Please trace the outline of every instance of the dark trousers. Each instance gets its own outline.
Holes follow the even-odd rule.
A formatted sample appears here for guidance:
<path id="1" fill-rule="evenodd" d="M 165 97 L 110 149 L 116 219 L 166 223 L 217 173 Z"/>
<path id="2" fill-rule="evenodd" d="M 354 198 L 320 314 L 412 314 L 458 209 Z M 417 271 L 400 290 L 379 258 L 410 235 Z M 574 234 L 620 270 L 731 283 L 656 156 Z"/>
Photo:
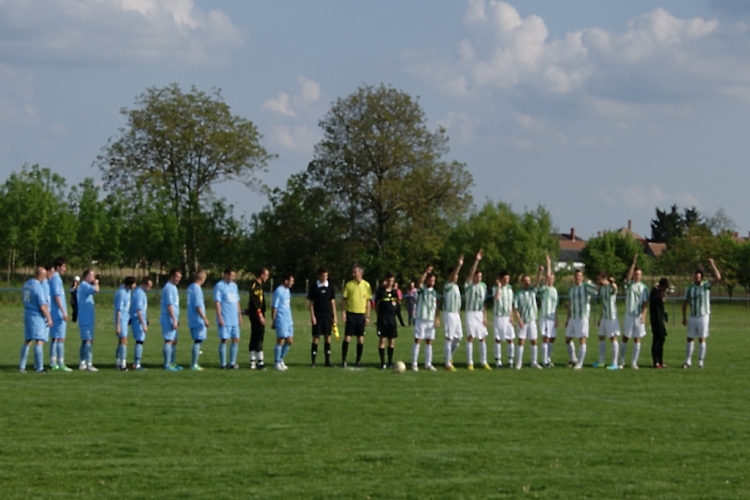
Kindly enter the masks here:
<path id="1" fill-rule="evenodd" d="M 654 365 L 658 364 L 660 365 L 664 364 L 663 355 L 664 346 L 667 334 L 665 326 L 663 324 L 659 325 L 652 325 L 652 341 L 651 350 L 653 362 Z"/>

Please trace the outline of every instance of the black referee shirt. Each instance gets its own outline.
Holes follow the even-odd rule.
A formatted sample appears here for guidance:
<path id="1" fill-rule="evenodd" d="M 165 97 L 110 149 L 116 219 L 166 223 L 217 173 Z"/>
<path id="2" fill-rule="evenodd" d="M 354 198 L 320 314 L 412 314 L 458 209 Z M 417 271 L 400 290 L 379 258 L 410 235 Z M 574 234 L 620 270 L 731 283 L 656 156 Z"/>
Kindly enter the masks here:
<path id="1" fill-rule="evenodd" d="M 325 286 L 321 286 L 316 280 L 310 287 L 307 298 L 313 305 L 313 310 L 316 317 L 326 317 L 330 319 L 333 317 L 333 313 L 332 302 L 335 298 L 335 287 L 329 282 Z"/>

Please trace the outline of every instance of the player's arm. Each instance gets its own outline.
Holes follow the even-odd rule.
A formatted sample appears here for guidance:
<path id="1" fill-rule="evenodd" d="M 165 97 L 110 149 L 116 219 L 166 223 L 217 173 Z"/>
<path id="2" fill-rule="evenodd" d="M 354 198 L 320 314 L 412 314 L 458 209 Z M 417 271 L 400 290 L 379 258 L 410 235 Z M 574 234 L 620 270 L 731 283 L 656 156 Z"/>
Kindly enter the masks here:
<path id="1" fill-rule="evenodd" d="M 141 325 L 142 329 L 145 333 L 148 333 L 148 326 L 144 316 L 143 313 L 142 309 L 138 309 L 137 311 L 136 309 L 136 316 L 138 320 Z"/>
<path id="2" fill-rule="evenodd" d="M 50 327 L 53 325 L 52 320 L 49 309 L 48 305 L 44 303 L 43 302 L 40 306 L 40 310 L 45 318 L 47 326 Z"/>
<path id="3" fill-rule="evenodd" d="M 345 286 L 342 296 L 341 305 L 341 309 L 342 323 L 346 323 L 346 312 L 348 303 L 346 295 L 347 293 L 347 289 Z"/>
<path id="4" fill-rule="evenodd" d="M 178 329 L 178 324 L 173 304 L 168 304 L 167 306 L 167 310 L 171 320 L 174 329 Z"/>
<path id="5" fill-rule="evenodd" d="M 433 268 L 432 266 L 428 266 L 418 280 L 417 285 L 416 284 L 417 289 L 421 289 L 426 279 L 428 274 L 432 272 Z"/>
<path id="6" fill-rule="evenodd" d="M 117 305 L 116 316 L 116 322 L 115 320 L 116 326 L 116 334 L 119 335 L 122 333 L 121 330 L 121 305 L 119 304 Z"/>
<path id="7" fill-rule="evenodd" d="M 93 287 L 94 289 L 94 293 L 98 293 L 100 291 L 99 280 L 95 278 Z"/>
<path id="8" fill-rule="evenodd" d="M 610 277 L 609 280 L 609 282 L 613 290 L 613 294 L 615 294 L 616 295 L 618 291 L 618 287 L 614 278 L 615 277 Z"/>
<path id="9" fill-rule="evenodd" d="M 683 300 L 682 309 L 682 322 L 683 326 L 687 326 L 687 310 L 688 304 L 687 295 L 684 301 Z"/>
<path id="10" fill-rule="evenodd" d="M 543 274 L 545 269 L 544 266 L 539 266 L 538 274 L 537 277 L 536 286 L 537 290 L 541 285 L 542 281 L 542 276 Z"/>
<path id="11" fill-rule="evenodd" d="M 566 303 L 567 314 L 565 326 L 567 327 L 568 324 L 571 316 L 571 310 L 570 297 L 568 297 L 567 304 Z"/>
<path id="12" fill-rule="evenodd" d="M 456 280 L 460 270 L 464 262 L 464 257 L 462 253 L 459 258 L 453 272 L 449 275 L 449 281 L 453 282 L 454 281 Z"/>
<path id="13" fill-rule="evenodd" d="M 241 327 L 243 323 L 243 317 L 241 303 L 238 298 L 237 305 L 238 323 Z"/>
<path id="14" fill-rule="evenodd" d="M 714 276 L 710 283 L 713 285 L 715 285 L 721 281 L 721 275 L 717 267 L 713 258 L 709 258 L 708 261 L 712 269 Z"/>
<path id="15" fill-rule="evenodd" d="M 548 286 L 551 279 L 552 275 L 551 263 L 551 259 L 549 255 L 546 255 L 546 278 Z"/>
<path id="16" fill-rule="evenodd" d="M 479 265 L 479 263 L 482 259 L 482 250 L 480 249 L 477 253 L 473 264 L 467 277 L 466 282 L 469 283 L 473 278 Z"/>
<path id="17" fill-rule="evenodd" d="M 365 323 L 367 325 L 369 325 L 370 321 L 371 305 L 371 300 L 372 296 L 370 292 L 370 296 L 367 298 L 366 302 Z"/>
<path id="18" fill-rule="evenodd" d="M 336 325 L 337 323 L 337 311 L 335 298 L 332 298 L 331 300 L 331 304 L 333 316 L 333 324 Z"/>
<path id="19" fill-rule="evenodd" d="M 641 322 L 645 325 L 646 317 L 649 306 L 648 296 L 646 296 L 646 300 L 642 302 L 644 303 L 642 305 Z"/>
<path id="20" fill-rule="evenodd" d="M 217 317 L 218 326 L 222 327 L 224 326 L 224 322 L 223 318 L 221 305 L 220 301 L 215 301 L 215 306 Z"/>
<path id="21" fill-rule="evenodd" d="M 397 303 L 396 310 L 396 315 L 399 321 L 401 326 L 404 327 L 405 325 L 402 315 L 401 308 L 401 302 L 400 299 Z"/>
<path id="22" fill-rule="evenodd" d="M 317 323 L 314 310 L 314 303 L 310 300 L 308 300 L 309 308 L 311 323 L 312 326 L 315 326 Z M 334 319 L 335 317 L 335 311 L 334 313 Z M 334 302 L 336 301 L 331 301 Z"/>
<path id="23" fill-rule="evenodd" d="M 274 329 L 276 328 L 276 323 L 275 323 L 277 315 L 277 308 L 272 306 L 271 310 L 272 322 L 271 328 Z"/>
<path id="24" fill-rule="evenodd" d="M 58 308 L 62 313 L 63 317 L 63 321 L 67 322 L 68 320 L 67 309 L 63 306 L 61 297 L 59 293 L 53 297 L 56 303 Z"/>
<path id="25" fill-rule="evenodd" d="M 632 279 L 632 277 L 635 271 L 636 263 L 637 265 L 638 254 L 636 253 L 633 258 L 633 260 L 627 274 L 626 279 L 626 283 L 630 283 Z"/>

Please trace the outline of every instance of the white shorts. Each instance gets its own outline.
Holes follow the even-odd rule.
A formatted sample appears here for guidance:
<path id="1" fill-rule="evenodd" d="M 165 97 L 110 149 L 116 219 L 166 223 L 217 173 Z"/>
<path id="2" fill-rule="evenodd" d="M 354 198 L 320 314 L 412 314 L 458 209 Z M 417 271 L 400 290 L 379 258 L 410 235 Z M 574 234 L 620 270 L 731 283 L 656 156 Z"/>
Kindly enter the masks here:
<path id="1" fill-rule="evenodd" d="M 697 317 L 688 317 L 687 334 L 687 338 L 692 339 L 706 339 L 709 335 L 709 315 Z"/>
<path id="2" fill-rule="evenodd" d="M 589 319 L 575 319 L 571 318 L 568 322 L 565 334 L 566 338 L 588 338 L 589 332 Z"/>
<path id="3" fill-rule="evenodd" d="M 505 340 L 510 341 L 515 338 L 515 333 L 510 321 L 510 316 L 495 316 L 493 322 L 493 327 L 495 339 L 497 341 L 501 341 Z"/>
<path id="4" fill-rule="evenodd" d="M 540 327 L 542 336 L 548 338 L 556 338 L 556 331 L 555 320 L 547 319 L 540 319 Z"/>
<path id="5" fill-rule="evenodd" d="M 535 321 L 530 321 L 532 322 L 527 323 L 522 327 L 519 326 L 518 332 L 518 336 L 519 340 L 525 340 L 527 339 L 533 341 L 537 340 L 537 325 Z"/>
<path id="6" fill-rule="evenodd" d="M 615 319 L 602 319 L 599 326 L 599 331 L 598 333 L 599 337 L 612 338 L 620 335 L 619 321 Z"/>
<path id="7" fill-rule="evenodd" d="M 465 318 L 468 337 L 477 338 L 478 340 L 482 340 L 489 334 L 484 323 L 484 311 L 465 311 Z"/>
<path id="8" fill-rule="evenodd" d="M 435 336 L 435 326 L 434 321 L 416 319 L 414 327 L 414 335 L 415 339 L 426 340 L 434 340 Z"/>
<path id="9" fill-rule="evenodd" d="M 641 315 L 636 316 L 630 314 L 626 314 L 624 322 L 624 327 L 623 336 L 626 338 L 640 339 L 646 336 L 646 331 L 645 326 L 641 320 Z"/>
<path id="10" fill-rule="evenodd" d="M 462 339 L 463 335 L 460 313 L 452 313 L 448 312 L 443 314 L 443 319 L 445 335 L 446 339 Z"/>

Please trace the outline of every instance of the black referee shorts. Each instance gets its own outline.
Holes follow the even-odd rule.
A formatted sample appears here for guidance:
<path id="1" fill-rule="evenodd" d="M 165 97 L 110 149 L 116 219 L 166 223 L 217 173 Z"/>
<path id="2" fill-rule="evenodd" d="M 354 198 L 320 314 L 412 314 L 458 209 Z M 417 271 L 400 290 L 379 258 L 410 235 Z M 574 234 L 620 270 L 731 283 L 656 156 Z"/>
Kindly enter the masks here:
<path id="1" fill-rule="evenodd" d="M 363 314 L 353 313 L 347 312 L 347 319 L 345 327 L 345 336 L 350 336 L 359 337 L 364 336 L 365 332 L 365 315 Z"/>

